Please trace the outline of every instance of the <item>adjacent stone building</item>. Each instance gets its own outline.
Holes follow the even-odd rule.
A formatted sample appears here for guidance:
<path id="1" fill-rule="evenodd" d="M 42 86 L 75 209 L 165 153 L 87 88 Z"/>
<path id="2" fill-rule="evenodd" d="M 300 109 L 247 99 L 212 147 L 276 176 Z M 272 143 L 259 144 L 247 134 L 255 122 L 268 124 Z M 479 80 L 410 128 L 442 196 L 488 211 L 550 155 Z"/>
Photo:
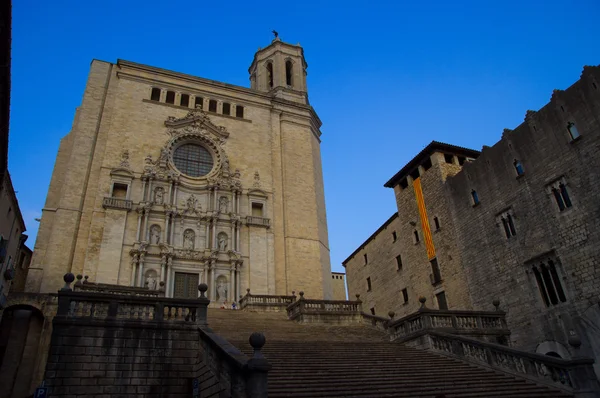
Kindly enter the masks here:
<path id="1" fill-rule="evenodd" d="M 471 309 L 467 283 L 462 267 L 460 252 L 457 248 L 449 200 L 444 193 L 446 179 L 460 171 L 463 164 L 476 158 L 480 152 L 433 141 L 388 181 L 385 186 L 394 188 L 398 210 L 343 263 L 347 273 L 349 296 L 360 294 L 364 309 L 372 314 L 385 316 L 391 310 L 401 317 L 419 309 L 418 297 L 425 296 L 433 307 L 456 309 Z"/>
<path id="2" fill-rule="evenodd" d="M 346 289 L 346 278 L 344 273 L 336 272 L 332 272 L 332 300 L 347 300 Z"/>
<path id="3" fill-rule="evenodd" d="M 250 89 L 122 60 L 113 63 L 93 60 L 81 106 L 77 109 L 72 131 L 62 139 L 44 209 L 26 287 L 29 292 L 55 292 L 66 272 L 85 275 L 93 282 L 165 289 L 167 297 L 196 297 L 198 284 L 205 281 L 209 286 L 209 298 L 215 303 L 234 302 L 248 287 L 256 294 L 286 294 L 303 290 L 307 297 L 331 298 L 331 276 L 320 152 L 320 120 L 308 101 L 306 78 L 307 64 L 301 47 L 284 43 L 277 37 L 269 46 L 257 52 L 250 66 Z"/>
<path id="4" fill-rule="evenodd" d="M 581 336 L 583 351 L 600 359 L 600 309 L 599 304 L 600 278 L 600 209 L 598 205 L 600 178 L 597 152 L 600 147 L 600 67 L 584 67 L 580 80 L 566 90 L 555 90 L 549 103 L 537 112 L 527 111 L 525 122 L 513 130 L 506 129 L 500 141 L 492 147 L 484 147 L 482 153 L 433 142 L 384 185 L 394 189 L 399 210 L 344 262 L 350 295 L 360 294 L 366 308 L 379 315 L 384 315 L 391 309 L 401 316 L 417 309 L 416 297 L 425 295 L 429 307 L 456 309 L 491 310 L 493 300 L 500 300 L 501 308 L 506 311 L 513 346 L 545 354 L 570 358 L 568 338 L 574 334 Z M 436 259 L 438 270 L 433 265 L 431 259 Z M 441 291 L 446 297 L 440 301 Z"/>

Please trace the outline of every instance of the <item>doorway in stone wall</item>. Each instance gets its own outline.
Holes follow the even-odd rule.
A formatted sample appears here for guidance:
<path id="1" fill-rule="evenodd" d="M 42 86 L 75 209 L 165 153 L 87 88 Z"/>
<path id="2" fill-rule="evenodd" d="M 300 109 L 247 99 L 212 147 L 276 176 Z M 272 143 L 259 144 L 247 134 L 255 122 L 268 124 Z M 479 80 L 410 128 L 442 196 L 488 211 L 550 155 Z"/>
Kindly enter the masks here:
<path id="1" fill-rule="evenodd" d="M 198 297 L 199 274 L 193 273 L 189 273 L 175 272 L 173 297 L 175 298 L 194 299 Z"/>

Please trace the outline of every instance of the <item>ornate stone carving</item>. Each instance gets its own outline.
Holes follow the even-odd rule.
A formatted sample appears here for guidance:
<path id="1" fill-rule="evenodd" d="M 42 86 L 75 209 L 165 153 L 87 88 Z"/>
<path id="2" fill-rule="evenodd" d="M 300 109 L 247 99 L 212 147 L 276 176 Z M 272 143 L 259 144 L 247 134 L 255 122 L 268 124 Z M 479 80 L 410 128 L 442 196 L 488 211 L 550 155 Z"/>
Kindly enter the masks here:
<path id="1" fill-rule="evenodd" d="M 159 226 L 155 224 L 151 226 L 150 231 L 150 243 L 153 244 L 159 244 L 160 242 L 160 238 L 161 230 L 160 226 Z"/>
<path id="2" fill-rule="evenodd" d="M 254 176 L 254 180 L 253 187 L 256 188 L 260 188 L 261 185 L 259 172 L 257 171 L 255 171 Z"/>
<path id="3" fill-rule="evenodd" d="M 229 135 L 229 134 L 224 126 L 218 126 L 212 123 L 206 113 L 200 108 L 190 110 L 183 118 L 168 117 L 165 122 L 165 126 L 170 127 L 169 133 L 173 136 L 185 131 L 186 128 L 190 128 L 205 133 L 209 132 L 220 140 L 221 139 L 226 139 Z"/>
<path id="4" fill-rule="evenodd" d="M 195 233 L 192 229 L 188 229 L 184 232 L 183 241 L 183 248 L 187 250 L 194 250 L 195 244 Z"/>
<path id="5" fill-rule="evenodd" d="M 164 188 L 162 187 L 156 187 L 154 191 L 154 203 L 158 205 L 162 205 L 164 201 Z"/>
<path id="6" fill-rule="evenodd" d="M 129 169 L 130 167 L 129 156 L 129 152 L 126 148 L 122 153 L 121 156 L 121 160 L 119 166 L 125 168 Z"/>

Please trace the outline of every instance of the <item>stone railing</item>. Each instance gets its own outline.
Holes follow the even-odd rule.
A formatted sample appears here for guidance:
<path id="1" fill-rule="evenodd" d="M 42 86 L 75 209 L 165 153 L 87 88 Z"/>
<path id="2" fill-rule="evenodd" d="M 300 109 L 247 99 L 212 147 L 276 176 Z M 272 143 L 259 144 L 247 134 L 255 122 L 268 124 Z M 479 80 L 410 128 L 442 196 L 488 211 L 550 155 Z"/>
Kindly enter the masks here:
<path id="1" fill-rule="evenodd" d="M 207 309 L 210 301 L 205 294 L 208 288 L 206 284 L 199 284 L 200 297 L 196 299 L 179 299 L 117 294 L 110 292 L 72 291 L 71 284 L 76 278 L 70 273 L 64 276 L 65 285 L 58 293 L 58 309 L 53 321 L 53 341 L 58 342 L 89 335 L 104 339 L 103 343 L 113 348 L 113 337 L 133 336 L 137 339 L 147 339 L 136 343 L 130 347 L 147 351 L 146 347 L 154 347 L 158 344 L 155 339 L 171 339 L 192 344 L 199 344 L 199 349 L 190 349 L 190 353 L 197 352 L 198 358 L 194 362 L 189 355 L 173 358 L 169 355 L 181 355 L 181 349 L 170 350 L 156 349 L 164 357 L 157 361 L 151 360 L 147 369 L 157 372 L 158 366 L 171 360 L 177 365 L 181 375 L 191 372 L 197 376 L 192 382 L 195 396 L 214 395 L 244 398 L 266 397 L 268 384 L 267 374 L 271 367 L 260 351 L 265 343 L 265 337 L 260 333 L 253 333 L 248 341 L 255 351 L 250 359 L 209 328 L 207 322 Z M 49 378 L 51 388 L 60 388 L 62 381 Z M 64 352 L 60 347 L 51 347 L 52 352 Z M 89 334 L 71 333 L 82 328 Z M 146 383 L 155 383 L 157 379 L 148 379 Z M 110 362 L 110 358 L 99 358 L 105 362 Z M 72 362 L 83 362 L 78 357 Z M 107 325 L 113 332 L 107 334 Z M 121 355 L 115 347 L 115 355 Z M 150 331 L 142 336 L 141 331 Z M 115 329 L 123 330 L 114 334 Z M 69 352 L 69 356 L 79 354 Z"/>
<path id="2" fill-rule="evenodd" d="M 499 301 L 494 302 L 497 311 L 478 311 L 444 310 L 429 309 L 425 307 L 425 298 L 421 296 L 420 301 L 422 305 L 418 311 L 395 321 L 388 323 L 387 327 L 392 340 L 409 341 L 425 331 L 434 330 L 451 334 L 476 336 L 485 340 L 507 344 L 510 333 L 505 320 L 505 312 L 498 310 Z"/>
<path id="3" fill-rule="evenodd" d="M 104 207 L 102 208 L 109 208 L 120 209 L 130 211 L 132 208 L 132 201 L 130 200 L 118 198 L 110 197 L 104 197 L 102 206 Z"/>
<path id="4" fill-rule="evenodd" d="M 139 287 L 125 286 L 109 284 L 88 282 L 88 276 L 77 275 L 73 290 L 76 291 L 94 292 L 110 294 L 134 296 L 149 297 L 164 297 L 165 293 L 164 282 L 160 282 L 160 286 L 158 290 L 153 290 L 146 287 Z"/>
<path id="5" fill-rule="evenodd" d="M 429 331 L 421 337 L 421 348 L 433 351 L 441 354 L 488 367 L 521 377 L 524 377 L 536 382 L 563 389 L 572 393 L 577 397 L 597 397 L 600 392 L 600 387 L 593 368 L 594 359 L 590 358 L 578 358 L 567 360 L 517 350 L 501 345 L 481 341 L 461 336 L 453 335 L 436 331 Z M 569 342 L 577 351 L 581 343 L 578 338 L 569 338 Z"/>
<path id="6" fill-rule="evenodd" d="M 295 320 L 302 322 L 314 322 L 337 323 L 357 323 L 362 321 L 362 303 L 360 300 L 356 301 L 334 300 L 317 300 L 304 298 L 304 292 L 299 292 L 300 299 L 291 304 L 287 308 L 288 319 Z"/>
<path id="7" fill-rule="evenodd" d="M 269 228 L 270 226 L 270 219 L 268 218 L 253 216 L 247 216 L 246 220 L 248 225 L 251 225 L 265 227 Z"/>
<path id="8" fill-rule="evenodd" d="M 364 324 L 369 325 L 375 328 L 383 331 L 387 331 L 388 325 L 390 323 L 390 319 L 384 318 L 379 316 L 368 314 L 363 312 L 362 314 L 363 322 Z"/>
<path id="9" fill-rule="evenodd" d="M 270 295 L 254 295 L 250 293 L 250 289 L 247 289 L 247 292 L 245 296 L 241 296 L 239 302 L 240 309 L 250 311 L 264 312 L 271 311 L 286 311 L 284 310 L 297 299 L 293 291 L 291 296 L 283 295 L 278 296 Z"/>

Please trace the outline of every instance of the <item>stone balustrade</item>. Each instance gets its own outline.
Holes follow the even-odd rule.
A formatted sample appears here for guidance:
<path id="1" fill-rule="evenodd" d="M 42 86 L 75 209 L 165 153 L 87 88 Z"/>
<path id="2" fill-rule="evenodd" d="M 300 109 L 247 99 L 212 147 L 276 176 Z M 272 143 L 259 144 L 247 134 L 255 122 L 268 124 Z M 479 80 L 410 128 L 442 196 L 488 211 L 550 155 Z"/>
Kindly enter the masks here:
<path id="1" fill-rule="evenodd" d="M 295 320 L 301 322 L 319 322 L 343 324 L 350 323 L 359 323 L 362 319 L 362 303 L 360 300 L 356 301 L 336 300 L 326 300 L 304 299 L 304 292 L 300 291 L 300 299 L 294 302 L 287 307 L 288 319 Z"/>
<path id="2" fill-rule="evenodd" d="M 407 341 L 416 337 L 425 331 L 432 330 L 460 335 L 467 335 L 476 336 L 485 340 L 507 343 L 510 332 L 507 326 L 505 318 L 505 312 L 499 310 L 493 311 L 477 311 L 445 310 L 429 309 L 425 307 L 425 298 L 421 298 L 422 307 L 416 312 L 392 322 L 388 323 L 387 328 L 392 340 Z"/>
<path id="3" fill-rule="evenodd" d="M 269 228 L 270 226 L 270 219 L 268 218 L 253 216 L 247 216 L 246 221 L 248 225 L 251 225 L 265 227 Z"/>
<path id="4" fill-rule="evenodd" d="M 241 297 L 239 301 L 240 309 L 259 312 L 276 311 L 285 311 L 288 306 L 296 300 L 295 291 L 291 296 L 287 295 L 281 295 L 277 296 L 273 295 L 255 295 L 250 293 L 250 289 L 247 289 L 247 293 L 245 296 Z"/>
<path id="5" fill-rule="evenodd" d="M 436 331 L 429 331 L 420 338 L 421 342 L 419 348 L 425 349 L 466 361 L 485 366 L 521 377 L 525 377 L 533 381 L 551 386 L 560 388 L 575 394 L 576 397 L 596 397 L 600 387 L 593 368 L 594 359 L 590 358 L 578 358 L 567 360 L 517 350 L 501 345 Z M 580 342 L 576 339 L 570 339 L 569 343 L 578 349 Z"/>
<path id="6" fill-rule="evenodd" d="M 106 209 L 107 208 L 120 209 L 130 211 L 132 208 L 132 203 L 134 203 L 130 200 L 112 197 L 104 197 L 102 206 Z"/>
<path id="7" fill-rule="evenodd" d="M 204 295 L 209 287 L 205 284 L 199 284 L 200 297 L 196 299 L 179 299 L 123 293 L 116 287 L 99 291 L 80 290 L 73 291 L 70 285 L 76 278 L 70 273 L 64 276 L 65 285 L 58 293 L 58 309 L 53 321 L 52 340 L 45 378 L 51 396 L 80 394 L 83 385 L 87 394 L 100 395 L 108 389 L 125 393 L 156 390 L 162 390 L 166 396 L 173 396 L 189 389 L 190 381 L 194 386 L 194 394 L 198 396 L 223 396 L 245 398 L 266 397 L 268 385 L 267 374 L 271 367 L 260 351 L 265 343 L 265 337 L 260 333 L 253 333 L 248 341 L 255 351 L 249 358 L 207 326 L 207 310 L 210 300 Z M 112 364 L 119 362 L 133 372 L 126 372 L 120 377 L 107 378 Z M 66 362 L 79 364 L 84 371 L 74 374 L 63 366 Z M 94 376 L 89 376 L 87 362 L 94 362 Z M 79 276 L 79 287 L 86 285 Z M 96 383 L 98 377 L 108 385 Z"/>
<path id="8" fill-rule="evenodd" d="M 160 297 L 165 295 L 164 282 L 160 282 L 160 288 L 157 290 L 150 289 L 147 287 L 139 287 L 115 285 L 109 284 L 88 282 L 88 276 L 77 275 L 77 281 L 74 285 L 73 291 L 90 292 L 131 296 L 152 297 Z"/>

